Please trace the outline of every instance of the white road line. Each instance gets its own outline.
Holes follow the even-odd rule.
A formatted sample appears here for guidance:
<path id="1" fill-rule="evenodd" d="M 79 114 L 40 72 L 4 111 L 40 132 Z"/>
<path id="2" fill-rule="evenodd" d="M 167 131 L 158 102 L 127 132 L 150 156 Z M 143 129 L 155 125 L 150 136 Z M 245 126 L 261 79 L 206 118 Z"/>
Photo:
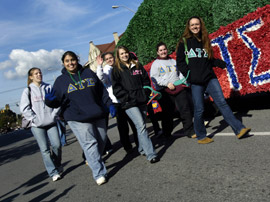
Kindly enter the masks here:
<path id="1" fill-rule="evenodd" d="M 248 134 L 258 136 L 269 136 L 270 134 L 270 132 L 252 132 L 252 131 Z M 214 133 L 215 136 L 235 136 L 235 134 L 233 133 Z M 209 133 L 206 135 L 210 135 L 213 133 Z"/>

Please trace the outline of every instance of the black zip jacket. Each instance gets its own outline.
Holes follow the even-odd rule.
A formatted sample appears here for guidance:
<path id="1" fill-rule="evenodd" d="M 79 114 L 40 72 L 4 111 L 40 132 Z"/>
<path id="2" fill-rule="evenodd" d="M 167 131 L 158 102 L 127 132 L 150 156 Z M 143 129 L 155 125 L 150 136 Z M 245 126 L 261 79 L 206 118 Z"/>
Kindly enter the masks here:
<path id="1" fill-rule="evenodd" d="M 206 85 L 211 79 L 216 78 L 217 78 L 214 72 L 213 67 L 227 68 L 226 67 L 226 63 L 223 61 L 219 59 L 208 59 L 208 55 L 207 54 L 203 48 L 203 44 L 200 42 L 194 37 L 186 40 L 187 42 L 188 52 L 188 56 L 189 64 L 186 63 L 185 58 L 186 58 L 185 51 L 184 43 L 181 43 L 178 48 L 176 61 L 177 63 L 177 67 L 180 71 L 186 78 L 188 71 L 189 69 L 190 71 L 188 79 L 188 80 L 191 84 Z"/>
<path id="2" fill-rule="evenodd" d="M 143 86 L 150 86 L 150 80 L 146 71 L 140 63 L 139 64 L 137 69 L 135 64 L 132 64 L 130 69 L 126 66 L 124 64 L 120 64 L 123 71 L 120 71 L 114 67 L 111 77 L 112 78 L 112 82 L 113 92 L 116 97 L 120 102 L 123 109 L 127 109 L 129 108 L 146 104 L 149 98 L 147 97 L 150 95 L 150 91 L 143 88 Z"/>

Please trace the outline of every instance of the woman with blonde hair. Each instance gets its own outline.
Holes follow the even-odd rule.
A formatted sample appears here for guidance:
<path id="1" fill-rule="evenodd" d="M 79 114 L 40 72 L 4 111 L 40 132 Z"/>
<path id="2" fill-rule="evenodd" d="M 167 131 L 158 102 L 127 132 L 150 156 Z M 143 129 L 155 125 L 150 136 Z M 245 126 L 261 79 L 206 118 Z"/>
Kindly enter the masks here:
<path id="1" fill-rule="evenodd" d="M 214 58 L 210 40 L 203 21 L 200 17 L 194 16 L 187 21 L 183 36 L 181 37 L 177 46 L 177 67 L 185 77 L 189 74 L 188 80 L 191 85 L 192 98 L 194 106 L 194 128 L 199 144 L 205 144 L 213 142 L 213 139 L 206 137 L 207 133 L 205 128 L 203 116 L 204 108 L 204 93 L 207 92 L 212 98 L 226 121 L 232 128 L 237 137 L 240 139 L 248 134 L 251 129 L 244 126 L 234 115 L 232 111 L 226 102 L 221 87 L 215 74 L 213 68 L 214 67 L 226 68 L 226 63 L 219 59 Z M 187 47 L 187 51 L 185 50 L 185 46 Z"/>
<path id="2" fill-rule="evenodd" d="M 146 71 L 141 64 L 130 57 L 129 51 L 127 47 L 123 46 L 118 46 L 116 49 L 116 56 L 115 65 L 112 72 L 112 79 L 113 93 L 118 100 L 120 101 L 122 109 L 124 109 L 126 113 L 130 118 L 134 124 L 137 130 L 139 145 L 138 149 L 140 153 L 146 155 L 147 159 L 151 163 L 155 163 L 159 160 L 147 132 L 145 120 L 146 119 L 148 95 L 150 95 L 149 91 L 143 88 L 145 86 L 150 86 L 150 80 Z"/>
<path id="3" fill-rule="evenodd" d="M 45 91 L 51 87 L 51 85 L 47 84 L 42 81 L 42 73 L 40 69 L 36 67 L 32 67 L 28 72 L 28 88 L 25 88 L 22 94 L 20 104 L 20 110 L 24 117 L 31 122 L 31 131 L 37 141 L 39 147 L 43 158 L 44 164 L 49 175 L 54 182 L 61 178 L 60 174 L 63 170 L 63 167 L 61 165 L 61 146 L 56 123 L 57 109 L 53 109 L 45 105 Z M 50 152 L 50 148 L 50 144 L 52 148 L 52 153 Z"/>

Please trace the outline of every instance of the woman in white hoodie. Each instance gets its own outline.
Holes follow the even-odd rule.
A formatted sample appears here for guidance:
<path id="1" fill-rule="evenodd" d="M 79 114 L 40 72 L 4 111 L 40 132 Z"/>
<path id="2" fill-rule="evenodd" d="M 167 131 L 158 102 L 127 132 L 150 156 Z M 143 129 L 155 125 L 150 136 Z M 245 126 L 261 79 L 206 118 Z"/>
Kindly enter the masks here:
<path id="1" fill-rule="evenodd" d="M 31 121 L 31 131 L 36 139 L 42 155 L 46 170 L 53 181 L 56 181 L 62 177 L 60 175 L 64 168 L 61 165 L 61 146 L 56 123 L 56 115 L 58 111 L 57 109 L 53 109 L 45 105 L 44 99 L 45 93 L 45 89 L 51 88 L 51 85 L 47 84 L 42 81 L 42 74 L 40 68 L 32 67 L 28 72 L 28 88 L 25 88 L 22 94 L 20 104 L 20 110 L 22 114 L 26 119 Z M 52 153 L 50 152 L 50 148 L 50 144 L 52 148 Z"/>

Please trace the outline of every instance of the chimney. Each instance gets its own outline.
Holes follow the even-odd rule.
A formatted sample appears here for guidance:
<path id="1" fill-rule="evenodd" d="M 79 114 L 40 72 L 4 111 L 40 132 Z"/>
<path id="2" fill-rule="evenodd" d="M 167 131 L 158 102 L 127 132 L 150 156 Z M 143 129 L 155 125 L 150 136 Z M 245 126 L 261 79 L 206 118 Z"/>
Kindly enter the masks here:
<path id="1" fill-rule="evenodd" d="M 116 46 L 119 40 L 118 33 L 116 32 L 113 33 L 115 44 Z"/>

